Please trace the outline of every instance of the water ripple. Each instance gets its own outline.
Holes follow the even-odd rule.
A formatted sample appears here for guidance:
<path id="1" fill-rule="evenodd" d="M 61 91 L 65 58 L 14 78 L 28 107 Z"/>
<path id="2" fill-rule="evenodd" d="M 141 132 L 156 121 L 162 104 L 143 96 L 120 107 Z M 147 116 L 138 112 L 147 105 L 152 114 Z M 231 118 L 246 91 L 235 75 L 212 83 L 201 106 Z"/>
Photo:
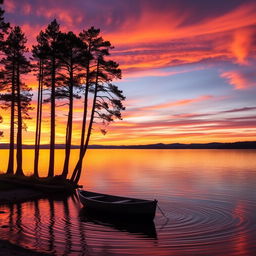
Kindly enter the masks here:
<path id="1" fill-rule="evenodd" d="M 44 200 L 9 206 L 1 206 L 1 220 L 0 225 L 1 237 L 30 248 L 51 253 L 55 255 L 97 255 L 101 254 L 110 255 L 221 255 L 253 255 L 256 250 L 254 241 L 256 233 L 256 218 L 253 213 L 256 208 L 255 202 L 248 200 L 226 200 L 188 199 L 181 197 L 169 198 L 158 203 L 164 210 L 168 220 L 158 211 L 154 223 L 139 224 L 131 222 L 127 225 L 119 221 L 109 222 L 105 219 L 90 218 L 81 211 L 79 203 L 71 199 L 62 201 Z"/>

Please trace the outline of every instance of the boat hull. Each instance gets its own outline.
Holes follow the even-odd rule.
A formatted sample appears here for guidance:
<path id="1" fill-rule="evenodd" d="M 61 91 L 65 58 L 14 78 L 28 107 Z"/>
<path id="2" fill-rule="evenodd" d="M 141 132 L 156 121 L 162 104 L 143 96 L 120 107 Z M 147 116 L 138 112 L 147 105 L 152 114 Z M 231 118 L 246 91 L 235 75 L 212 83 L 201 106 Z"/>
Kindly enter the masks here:
<path id="1" fill-rule="evenodd" d="M 116 216 L 122 218 L 133 217 L 137 219 L 142 219 L 153 220 L 155 216 L 157 201 L 155 200 L 143 200 L 132 198 L 124 197 L 120 197 L 97 193 L 84 191 L 79 190 L 79 196 L 80 200 L 84 207 L 89 211 L 97 212 L 99 214 L 103 213 L 112 216 Z M 97 200 L 97 196 L 105 197 L 105 199 L 110 201 Z"/>

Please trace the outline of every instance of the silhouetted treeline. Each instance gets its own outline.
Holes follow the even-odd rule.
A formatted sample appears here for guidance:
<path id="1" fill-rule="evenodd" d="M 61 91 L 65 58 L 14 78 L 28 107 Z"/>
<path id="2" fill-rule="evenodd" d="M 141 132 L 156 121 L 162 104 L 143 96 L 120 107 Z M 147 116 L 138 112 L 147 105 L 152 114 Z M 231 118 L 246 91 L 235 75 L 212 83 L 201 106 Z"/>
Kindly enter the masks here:
<path id="1" fill-rule="evenodd" d="M 10 128 L 9 161 L 7 170 L 8 174 L 24 175 L 22 167 L 22 131 L 26 126 L 24 120 L 30 118 L 29 114 L 32 109 L 30 105 L 32 98 L 31 89 L 24 82 L 24 78 L 29 72 L 33 72 L 37 77 L 38 84 L 37 93 L 36 120 L 35 130 L 34 176 L 39 177 L 38 167 L 39 163 L 43 109 L 43 104 L 50 104 L 50 133 L 48 177 L 54 177 L 55 173 L 56 125 L 56 118 L 58 113 L 57 102 L 61 101 L 68 105 L 66 124 L 65 149 L 65 160 L 61 177 L 65 179 L 69 176 L 69 164 L 72 141 L 74 100 L 79 98 L 83 103 L 83 113 L 81 117 L 81 136 L 79 150 L 79 158 L 74 171 L 70 175 L 70 180 L 77 184 L 81 176 L 83 159 L 88 147 L 94 123 L 99 122 L 105 127 L 116 118 L 121 119 L 121 112 L 124 108 L 122 102 L 125 98 L 122 92 L 112 81 L 116 79 L 121 79 L 121 71 L 118 64 L 109 58 L 110 52 L 113 47 L 110 42 L 103 39 L 100 34 L 100 30 L 93 27 L 82 31 L 77 35 L 71 31 L 62 33 L 59 23 L 55 19 L 42 31 L 37 35 L 37 43 L 32 48 L 32 57 L 28 59 L 28 50 L 26 46 L 26 37 L 19 26 L 12 26 L 4 21 L 3 16 L 4 12 L 1 8 L 0 15 L 0 27 L 1 51 L 3 55 L 1 59 L 1 80 L 0 84 L 2 107 L 10 111 Z M 14 172 L 14 157 L 15 137 L 17 150 L 16 157 L 17 168 Z M 101 129 L 102 134 L 106 133 L 106 129 Z"/>
<path id="2" fill-rule="evenodd" d="M 102 149 L 100 148 L 109 149 L 256 149 L 256 141 L 251 141 L 253 142 L 244 142 L 224 143 L 206 143 L 198 144 L 200 143 L 185 144 L 177 143 L 169 144 L 157 143 L 159 144 L 138 145 L 126 145 L 128 146 L 123 145 L 119 146 L 97 145 L 91 145 L 90 148 L 97 149 Z"/>
<path id="3" fill-rule="evenodd" d="M 245 141 L 245 142 L 223 143 L 206 143 L 198 144 L 200 143 L 194 144 L 182 144 L 178 143 L 168 144 L 159 143 L 155 144 L 137 145 L 90 145 L 89 144 L 88 149 L 256 149 L 256 141 Z M 64 144 L 56 144 L 55 147 L 57 149 L 65 149 L 66 145 Z M 6 144 L 0 144 L 0 149 L 7 149 L 9 148 L 9 144 L 4 143 Z M 23 145 L 24 150 L 25 149 L 34 149 L 34 145 Z M 42 149 L 49 149 L 49 145 L 44 144 L 39 146 Z M 72 150 L 73 149 L 79 149 L 80 147 L 81 146 L 75 145 L 71 145 Z"/>

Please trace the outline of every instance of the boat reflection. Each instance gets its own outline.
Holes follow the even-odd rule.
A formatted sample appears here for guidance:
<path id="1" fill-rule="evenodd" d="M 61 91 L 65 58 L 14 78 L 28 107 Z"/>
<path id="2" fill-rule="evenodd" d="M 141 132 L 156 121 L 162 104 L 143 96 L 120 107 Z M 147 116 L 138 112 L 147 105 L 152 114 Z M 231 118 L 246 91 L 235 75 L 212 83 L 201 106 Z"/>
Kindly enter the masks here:
<path id="1" fill-rule="evenodd" d="M 157 239 L 157 234 L 154 222 L 150 220 L 144 220 L 140 218 L 140 219 L 136 220 L 135 218 L 127 219 L 118 218 L 105 213 L 103 214 L 97 211 L 83 207 L 80 211 L 79 215 L 82 222 L 86 222 L 98 225 L 102 225 L 104 226 L 113 228 L 119 231 L 122 231 L 127 232 L 133 234 L 139 235 L 144 237 L 153 239 Z"/>

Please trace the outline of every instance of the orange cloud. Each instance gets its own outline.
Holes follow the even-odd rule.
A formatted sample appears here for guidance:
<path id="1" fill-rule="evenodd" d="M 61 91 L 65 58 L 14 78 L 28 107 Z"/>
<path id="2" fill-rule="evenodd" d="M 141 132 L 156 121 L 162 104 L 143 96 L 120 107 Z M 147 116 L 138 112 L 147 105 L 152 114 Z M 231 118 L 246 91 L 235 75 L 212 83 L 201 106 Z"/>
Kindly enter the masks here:
<path id="1" fill-rule="evenodd" d="M 256 20 L 255 14 L 256 10 L 256 5 L 253 3 L 246 3 L 224 14 L 206 19 L 202 22 L 195 23 L 184 25 L 185 22 L 195 14 L 189 10 L 185 10 L 179 12 L 175 9 L 171 10 L 170 9 L 158 11 L 145 6 L 137 19 L 128 19 L 118 28 L 120 29 L 106 35 L 115 43 L 120 45 L 150 42 L 166 42 L 174 39 L 178 39 L 212 34 L 230 31 L 239 28 L 255 24 Z M 129 31 L 129 36 L 127 36 L 127 31 Z"/>
<path id="2" fill-rule="evenodd" d="M 228 71 L 221 74 L 221 77 L 225 78 L 236 90 L 242 90 L 250 88 L 256 86 L 256 78 L 255 71 L 244 72 L 238 71 Z"/>
<path id="3" fill-rule="evenodd" d="M 187 13 L 177 18 L 178 14 L 174 11 L 171 13 L 160 12 L 158 13 L 154 10 L 146 9 L 145 8 L 138 21 L 130 20 L 125 23 L 123 27 L 106 35 L 112 42 L 120 48 L 126 48 L 127 51 L 120 52 L 115 56 L 120 63 L 122 68 L 131 72 L 134 70 L 143 70 L 194 63 L 206 60 L 215 59 L 221 60 L 221 59 L 233 61 L 234 57 L 240 63 L 244 63 L 251 52 L 251 57 L 255 56 L 254 50 L 253 39 L 255 32 L 255 28 L 249 26 L 256 25 L 256 5 L 253 3 L 246 3 L 228 12 L 218 16 L 208 18 L 201 22 L 183 25 L 183 22 L 190 17 L 193 13 Z M 127 31 L 129 31 L 129 35 L 127 38 Z M 144 46 L 147 41 L 147 47 Z"/>
<path id="4" fill-rule="evenodd" d="M 228 59 L 228 54 L 221 52 L 213 52 L 209 49 L 198 49 L 188 50 L 185 45 L 183 49 L 178 49 L 173 46 L 173 49 L 167 48 L 163 51 L 157 51 L 153 49 L 145 53 L 140 53 L 114 56 L 117 62 L 121 64 L 120 66 L 125 73 L 125 76 L 137 76 L 133 74 L 140 71 L 144 71 L 151 70 L 147 73 L 155 73 L 157 72 L 151 69 L 157 69 L 169 67 L 174 66 L 178 66 L 186 64 L 198 63 L 205 60 L 214 59 Z M 164 75 L 162 70 L 161 72 L 160 76 Z"/>
<path id="5" fill-rule="evenodd" d="M 255 27 L 251 27 L 249 28 L 243 28 L 236 31 L 235 31 L 234 35 L 234 39 L 231 45 L 231 50 L 235 56 L 237 60 L 238 63 L 243 64 L 248 64 L 247 58 L 252 50 L 253 48 L 253 43 L 254 37 L 256 34 L 256 29 Z"/>
<path id="6" fill-rule="evenodd" d="M 144 5 L 135 14 L 125 10 L 121 10 L 125 17 L 119 20 L 116 14 L 108 11 L 102 13 L 102 17 L 94 16 L 94 22 L 103 25 L 102 33 L 104 38 L 111 41 L 116 47 L 114 54 L 115 60 L 119 62 L 123 70 L 131 72 L 138 70 L 147 70 L 171 66 L 176 66 L 184 64 L 196 63 L 207 60 L 222 59 L 233 61 L 235 57 L 237 62 L 244 64 L 249 54 L 253 52 L 253 38 L 254 30 L 251 26 L 255 26 L 256 22 L 256 4 L 252 2 L 242 4 L 234 8 L 220 14 L 216 13 L 197 22 L 187 22 L 191 19 L 193 20 L 196 15 L 195 11 L 190 8 L 180 9 L 179 6 L 171 5 L 165 9 L 157 9 L 149 3 Z M 45 24 L 32 23 L 31 20 L 22 22 L 22 26 L 28 38 L 28 42 L 29 48 L 34 43 L 37 35 L 41 29 L 46 27 L 53 18 L 57 18 L 61 24 L 62 31 L 73 30 L 77 33 L 88 26 L 93 25 L 91 15 L 87 9 L 83 11 L 78 4 L 83 5 L 82 1 L 70 7 L 65 0 L 62 5 L 46 0 L 44 6 L 38 1 L 32 4 L 20 2 L 15 3 L 11 0 L 5 1 L 6 11 L 12 13 L 16 11 L 28 16 L 31 15 L 45 18 Z"/>

